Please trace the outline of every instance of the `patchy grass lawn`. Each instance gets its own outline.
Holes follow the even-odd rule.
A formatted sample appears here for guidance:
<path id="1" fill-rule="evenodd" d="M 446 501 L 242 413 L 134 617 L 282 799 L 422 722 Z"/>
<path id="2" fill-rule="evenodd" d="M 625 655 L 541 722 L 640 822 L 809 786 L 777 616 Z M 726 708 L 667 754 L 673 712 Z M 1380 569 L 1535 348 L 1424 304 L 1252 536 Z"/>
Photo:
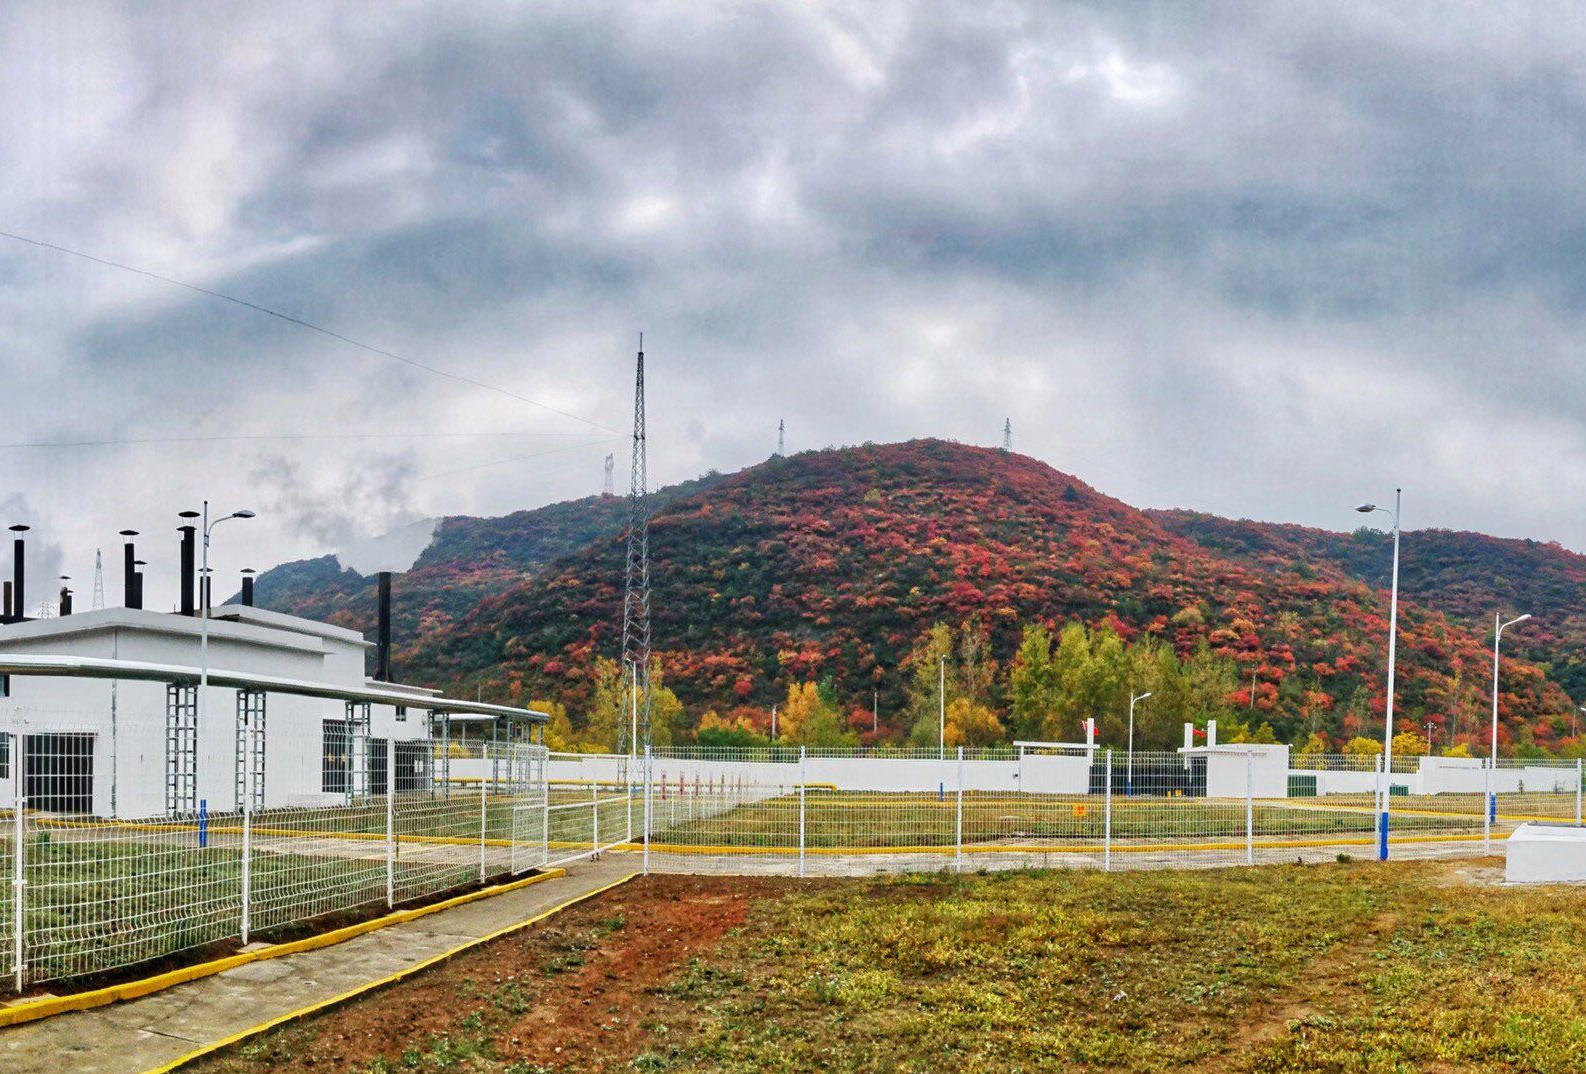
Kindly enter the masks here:
<path id="1" fill-rule="evenodd" d="M 1490 885 L 1492 869 L 1467 863 L 1354 864 L 1104 875 L 1078 871 L 804 882 L 666 877 L 641 879 L 532 930 L 306 1023 L 272 1033 L 196 1068 L 207 1072 L 310 1071 L 411 1072 L 678 1071 L 1233 1071 L 1238 1072 L 1579 1071 L 1586 1068 L 1586 889 L 1507 890 Z"/>

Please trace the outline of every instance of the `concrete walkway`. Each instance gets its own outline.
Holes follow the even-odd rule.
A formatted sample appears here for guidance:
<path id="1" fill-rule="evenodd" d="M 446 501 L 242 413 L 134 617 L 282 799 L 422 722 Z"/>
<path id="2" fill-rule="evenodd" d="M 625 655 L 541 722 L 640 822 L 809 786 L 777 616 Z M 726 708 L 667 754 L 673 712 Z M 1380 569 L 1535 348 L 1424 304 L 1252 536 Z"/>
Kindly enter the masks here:
<path id="1" fill-rule="evenodd" d="M 138 1074 L 158 1067 L 207 1044 L 401 970 L 620 879 L 641 867 L 638 855 L 609 853 L 600 862 L 582 861 L 567 867 L 567 875 L 365 934 L 331 947 L 249 964 L 139 999 L 82 1012 L 66 1013 L 38 1022 L 0 1029 L 0 1071 L 14 1074 Z"/>

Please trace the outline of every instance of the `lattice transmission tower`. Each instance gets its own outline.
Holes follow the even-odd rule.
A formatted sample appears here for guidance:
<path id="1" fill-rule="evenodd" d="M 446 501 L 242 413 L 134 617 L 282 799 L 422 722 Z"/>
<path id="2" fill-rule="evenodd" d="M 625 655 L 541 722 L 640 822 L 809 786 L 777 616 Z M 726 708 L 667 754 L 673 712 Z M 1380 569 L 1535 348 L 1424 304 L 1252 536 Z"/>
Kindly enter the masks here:
<path id="1" fill-rule="evenodd" d="M 614 496 L 614 454 L 609 453 L 605 456 L 604 465 L 603 496 Z"/>
<path id="2" fill-rule="evenodd" d="M 785 454 L 785 420 L 779 418 L 776 456 L 780 457 Z"/>
<path id="3" fill-rule="evenodd" d="M 626 699 L 631 706 L 630 719 L 621 723 L 618 731 L 619 749 L 625 740 L 630 753 L 637 754 L 650 746 L 651 691 L 650 686 L 650 585 L 648 547 L 649 506 L 648 501 L 643 338 L 640 334 L 636 370 L 629 513 L 625 569 L 625 587 L 622 653 Z"/>
<path id="4" fill-rule="evenodd" d="M 1012 437 L 1011 418 L 1005 419 L 1003 446 L 1005 452 L 1012 450 Z"/>
<path id="5" fill-rule="evenodd" d="M 91 606 L 93 610 L 100 610 L 104 608 L 103 567 L 102 560 L 102 551 L 96 548 L 95 572 Z"/>

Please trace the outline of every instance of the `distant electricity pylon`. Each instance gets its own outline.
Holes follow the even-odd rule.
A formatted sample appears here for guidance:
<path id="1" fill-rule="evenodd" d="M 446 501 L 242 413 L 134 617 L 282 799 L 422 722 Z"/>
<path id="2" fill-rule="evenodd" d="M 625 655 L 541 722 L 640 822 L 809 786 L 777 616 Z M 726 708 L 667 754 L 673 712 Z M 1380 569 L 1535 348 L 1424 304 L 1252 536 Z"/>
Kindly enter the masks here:
<path id="1" fill-rule="evenodd" d="M 608 497 L 614 495 L 614 454 L 608 453 L 605 458 L 604 465 L 603 495 Z"/>
<path id="2" fill-rule="evenodd" d="M 95 571 L 92 598 L 92 610 L 100 610 L 104 608 L 103 568 L 102 561 L 102 550 L 96 549 Z"/>
<path id="3" fill-rule="evenodd" d="M 785 419 L 779 419 L 776 455 L 780 457 L 785 454 Z"/>
<path id="4" fill-rule="evenodd" d="M 619 753 L 626 738 L 629 753 L 636 754 L 650 746 L 651 691 L 650 686 L 650 587 L 648 553 L 649 510 L 647 484 L 647 454 L 645 420 L 645 389 L 643 339 L 641 332 L 637 356 L 628 529 L 625 568 L 625 589 L 622 643 L 623 674 L 629 688 L 623 692 L 631 708 L 629 720 L 619 721 L 618 736 Z"/>
<path id="5" fill-rule="evenodd" d="M 1011 452 L 1012 446 L 1012 439 L 1011 418 L 1005 419 L 1003 446 L 1003 450 Z"/>

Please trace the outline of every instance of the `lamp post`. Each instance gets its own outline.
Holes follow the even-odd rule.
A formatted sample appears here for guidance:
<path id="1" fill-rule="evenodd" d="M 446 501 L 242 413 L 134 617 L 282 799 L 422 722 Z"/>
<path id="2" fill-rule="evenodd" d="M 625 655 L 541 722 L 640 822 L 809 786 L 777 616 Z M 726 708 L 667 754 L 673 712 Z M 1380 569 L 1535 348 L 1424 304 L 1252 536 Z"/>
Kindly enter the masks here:
<path id="1" fill-rule="evenodd" d="M 208 626 L 210 613 L 207 584 L 200 594 L 201 648 L 200 685 L 195 708 L 195 718 L 198 726 L 204 726 L 204 701 L 207 685 L 207 662 Z M 208 554 L 212 529 L 222 522 L 232 519 L 249 519 L 256 516 L 252 510 L 240 510 L 211 522 L 208 515 L 209 505 L 206 499 L 203 503 L 202 528 L 202 565 L 200 577 L 207 580 L 209 571 Z"/>
<path id="2" fill-rule="evenodd" d="M 624 659 L 624 664 L 631 676 L 630 682 L 631 706 L 630 757 L 637 758 L 637 733 L 638 689 L 639 689 L 637 664 L 635 660 Z"/>
<path id="3" fill-rule="evenodd" d="M 1152 692 L 1144 692 L 1137 695 L 1131 693 L 1128 722 L 1127 767 L 1126 772 L 1126 796 L 1132 797 L 1133 750 L 1133 738 L 1134 712 L 1136 703 L 1152 696 Z"/>
<path id="4" fill-rule="evenodd" d="M 1528 613 L 1506 622 L 1502 621 L 1501 613 L 1495 613 L 1495 629 L 1494 644 L 1490 765 L 1494 773 L 1494 780 L 1496 773 L 1498 721 L 1499 711 L 1499 680 L 1500 644 L 1503 631 L 1507 628 L 1529 619 L 1532 616 Z M 1497 786 L 1493 782 L 1488 805 L 1490 818 L 1495 819 Z"/>
<path id="5" fill-rule="evenodd" d="M 1400 520 L 1402 501 L 1402 489 L 1395 489 L 1395 507 L 1391 510 L 1366 502 L 1355 509 L 1360 513 L 1367 514 L 1380 511 L 1391 516 L 1393 523 L 1393 552 L 1390 599 L 1390 625 L 1388 649 L 1387 690 L 1385 718 L 1383 768 L 1378 834 L 1379 844 L 1379 860 L 1388 860 L 1389 783 L 1391 776 L 1393 725 L 1395 694 L 1397 601 L 1400 552 Z"/>
<path id="6" fill-rule="evenodd" d="M 945 756 L 945 657 L 939 657 L 939 760 Z"/>

